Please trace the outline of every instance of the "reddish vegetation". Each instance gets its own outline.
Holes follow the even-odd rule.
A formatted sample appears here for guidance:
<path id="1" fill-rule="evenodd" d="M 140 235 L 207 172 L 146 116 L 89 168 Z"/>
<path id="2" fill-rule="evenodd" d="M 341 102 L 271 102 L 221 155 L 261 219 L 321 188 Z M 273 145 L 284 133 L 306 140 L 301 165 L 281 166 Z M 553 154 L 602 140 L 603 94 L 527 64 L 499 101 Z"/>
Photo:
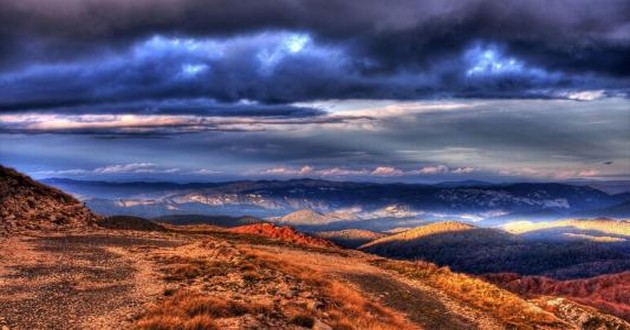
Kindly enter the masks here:
<path id="1" fill-rule="evenodd" d="M 547 295 L 565 297 L 585 305 L 589 305 L 623 318 L 627 320 L 630 319 L 630 271 L 621 273 L 605 275 L 585 279 L 567 280 L 562 281 L 542 276 L 522 276 L 512 273 L 507 273 L 489 274 L 484 276 L 485 279 L 511 291 L 526 296 Z"/>
<path id="2" fill-rule="evenodd" d="M 324 239 L 310 236 L 304 234 L 299 232 L 293 228 L 288 226 L 278 226 L 268 223 L 258 223 L 260 224 L 255 224 L 237 227 L 229 230 L 234 233 L 257 235 L 279 240 L 296 244 L 318 247 L 323 247 L 327 248 L 336 247 L 333 243 Z"/>

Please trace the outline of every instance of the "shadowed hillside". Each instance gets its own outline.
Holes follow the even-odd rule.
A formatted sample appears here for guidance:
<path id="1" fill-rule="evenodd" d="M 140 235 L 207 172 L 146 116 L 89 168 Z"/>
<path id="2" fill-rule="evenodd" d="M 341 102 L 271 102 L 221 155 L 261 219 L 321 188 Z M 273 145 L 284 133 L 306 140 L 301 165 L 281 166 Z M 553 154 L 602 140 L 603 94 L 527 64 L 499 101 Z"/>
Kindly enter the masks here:
<path id="1" fill-rule="evenodd" d="M 92 225 L 98 218 L 73 197 L 58 190 L 41 184 L 22 174 L 12 169 L 0 166 L 0 235 L 10 232 L 29 230 L 52 230 L 76 228 L 84 228 Z"/>
<path id="2" fill-rule="evenodd" d="M 630 269 L 630 247 L 627 242 L 601 242 L 579 239 L 565 241 L 529 240 L 498 229 L 480 228 L 467 224 L 448 222 L 430 224 L 379 239 L 364 245 L 359 249 L 384 256 L 402 259 L 421 259 L 431 261 L 441 265 L 447 265 L 456 271 L 478 274 L 502 272 L 512 272 L 527 275 L 544 275 L 559 278 L 573 278 L 594 276 L 599 274 L 623 272 Z"/>
<path id="3" fill-rule="evenodd" d="M 200 215 L 196 214 L 192 214 L 190 215 L 171 215 L 159 217 L 152 219 L 158 222 L 163 222 L 176 225 L 207 225 L 225 227 L 236 227 L 244 225 L 259 223 L 264 221 L 258 218 L 249 216 L 234 217 L 226 216 Z"/>
<path id="4" fill-rule="evenodd" d="M 118 230 L 126 230 L 149 231 L 166 231 L 166 229 L 158 224 L 146 219 L 136 217 L 128 216 L 114 216 L 110 217 L 107 217 L 97 222 L 97 226 L 104 228 Z"/>

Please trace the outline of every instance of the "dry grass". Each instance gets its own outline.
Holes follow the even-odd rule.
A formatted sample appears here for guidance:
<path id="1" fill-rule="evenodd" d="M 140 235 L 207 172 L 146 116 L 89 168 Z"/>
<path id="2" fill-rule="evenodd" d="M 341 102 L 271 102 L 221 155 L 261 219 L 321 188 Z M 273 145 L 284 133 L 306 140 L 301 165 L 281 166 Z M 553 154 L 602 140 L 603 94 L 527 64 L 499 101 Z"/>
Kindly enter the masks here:
<path id="1" fill-rule="evenodd" d="M 200 277 L 222 276 L 227 272 L 225 265 L 215 262 L 208 262 L 207 260 L 195 258 L 171 256 L 171 257 L 160 258 L 157 262 L 166 265 L 160 269 L 166 274 L 164 278 L 168 282 L 190 280 Z"/>
<path id="2" fill-rule="evenodd" d="M 442 291 L 455 298 L 492 315 L 508 325 L 521 329 L 535 329 L 543 327 L 556 327 L 567 326 L 552 314 L 528 303 L 516 295 L 479 279 L 462 274 L 454 273 L 447 267 L 439 267 L 434 264 L 421 261 L 413 262 L 378 259 L 372 263 L 382 268 L 394 271 L 409 278 L 419 280 Z"/>
<path id="3" fill-rule="evenodd" d="M 149 310 L 137 323 L 138 329 L 155 330 L 172 330 L 207 329 L 217 329 L 215 320 L 221 318 L 226 318 L 240 316 L 250 313 L 264 313 L 269 310 L 266 306 L 255 304 L 247 304 L 223 298 L 204 296 L 196 292 L 187 290 L 182 290 L 164 300 L 162 303 Z"/>
<path id="4" fill-rule="evenodd" d="M 318 290 L 324 302 L 319 308 L 311 309 L 304 309 L 293 313 L 292 322 L 297 319 L 304 320 L 311 318 L 324 319 L 323 315 L 326 314 L 330 325 L 334 330 L 357 329 L 369 329 L 373 330 L 386 329 L 409 329 L 414 327 L 401 316 L 390 309 L 377 304 L 347 285 L 303 264 L 300 260 L 291 255 L 282 255 L 280 259 L 273 258 L 263 253 L 259 253 L 255 250 L 248 251 L 256 256 L 257 261 L 296 277 L 305 282 L 310 286 Z"/>

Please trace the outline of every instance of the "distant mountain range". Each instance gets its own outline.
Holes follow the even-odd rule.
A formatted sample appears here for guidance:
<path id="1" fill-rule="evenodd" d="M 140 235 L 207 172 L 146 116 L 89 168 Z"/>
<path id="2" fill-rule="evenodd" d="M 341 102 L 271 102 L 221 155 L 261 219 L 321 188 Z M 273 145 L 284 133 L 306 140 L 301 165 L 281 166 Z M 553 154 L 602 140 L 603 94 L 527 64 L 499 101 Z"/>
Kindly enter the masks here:
<path id="1" fill-rule="evenodd" d="M 613 215 L 619 218 L 630 218 L 630 211 L 624 203 L 628 202 L 628 194 L 609 194 L 590 187 L 556 183 L 530 183 L 496 184 L 475 181 L 455 182 L 432 185 L 391 183 L 387 184 L 351 182 L 338 182 L 309 179 L 300 179 L 284 181 L 242 181 L 218 183 L 127 182 L 123 183 L 61 179 L 48 179 L 43 182 L 69 192 L 84 201 L 93 211 L 106 215 L 121 214 L 148 217 L 155 217 L 177 214 L 192 214 L 242 216 L 247 215 L 265 218 L 280 217 L 295 211 L 307 209 L 324 214 L 318 219 L 328 223 L 339 221 L 395 218 L 400 219 L 448 220 L 452 219 L 472 222 L 484 220 L 484 224 L 498 224 L 515 219 L 527 219 L 542 220 L 586 216 L 592 217 Z M 331 218 L 331 212 L 337 213 Z"/>

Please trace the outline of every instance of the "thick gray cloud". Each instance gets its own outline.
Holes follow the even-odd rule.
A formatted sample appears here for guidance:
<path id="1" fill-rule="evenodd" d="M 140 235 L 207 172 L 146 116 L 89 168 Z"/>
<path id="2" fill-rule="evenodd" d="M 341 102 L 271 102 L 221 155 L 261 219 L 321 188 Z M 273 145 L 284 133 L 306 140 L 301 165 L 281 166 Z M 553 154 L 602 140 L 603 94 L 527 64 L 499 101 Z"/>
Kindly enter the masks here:
<path id="1" fill-rule="evenodd" d="M 437 1 L 400 0 L 392 2 L 335 0 L 237 1 L 163 0 L 159 1 L 0 0 L 0 82 L 4 90 L 0 102 L 1 110 L 20 110 L 53 107 L 78 107 L 77 111 L 85 110 L 85 104 L 195 98 L 209 98 L 231 103 L 245 98 L 271 104 L 330 98 L 407 99 L 450 97 L 552 98 L 562 96 L 556 91 L 602 89 L 614 94 L 627 93 L 630 71 L 630 4 L 624 0 L 585 1 Z M 280 56 L 277 49 L 289 32 L 307 39 L 311 49 L 292 56 Z M 217 44 L 225 53 L 223 57 L 203 56 L 193 50 L 167 44 L 174 38 L 204 45 Z M 261 56 L 273 62 L 272 69 L 261 63 Z M 181 72 L 184 65 L 194 74 L 184 77 Z M 475 67 L 482 68 L 473 74 L 468 70 Z"/>
<path id="2" fill-rule="evenodd" d="M 548 55 L 555 60 L 549 61 L 541 58 L 539 64 L 547 64 L 553 68 L 591 69 L 614 73 L 628 73 L 628 52 L 630 4 L 623 0 L 589 1 L 585 0 L 545 1 L 433 0 L 358 1 L 334 0 L 323 2 L 315 0 L 280 0 L 212 1 L 192 0 L 130 1 L 29 0 L 17 1 L 3 0 L 0 4 L 3 44 L 17 44 L 16 50 L 59 45 L 73 45 L 72 49 L 37 55 L 53 59 L 68 56 L 91 46 L 112 45 L 138 40 L 154 34 L 179 34 L 197 36 L 225 36 L 269 29 L 296 30 L 306 31 L 331 42 L 354 42 L 358 50 L 367 56 L 382 60 L 376 67 L 396 66 L 400 61 L 426 65 L 433 58 L 442 56 L 461 49 L 473 40 L 487 40 L 507 43 L 520 54 L 527 54 L 529 58 Z M 609 61 L 601 61 L 601 55 L 606 56 Z"/>

